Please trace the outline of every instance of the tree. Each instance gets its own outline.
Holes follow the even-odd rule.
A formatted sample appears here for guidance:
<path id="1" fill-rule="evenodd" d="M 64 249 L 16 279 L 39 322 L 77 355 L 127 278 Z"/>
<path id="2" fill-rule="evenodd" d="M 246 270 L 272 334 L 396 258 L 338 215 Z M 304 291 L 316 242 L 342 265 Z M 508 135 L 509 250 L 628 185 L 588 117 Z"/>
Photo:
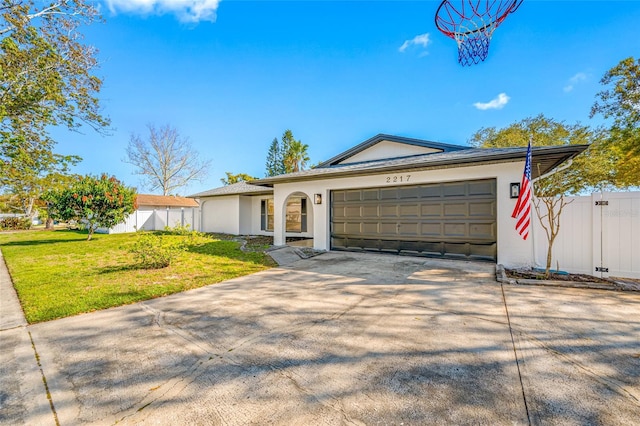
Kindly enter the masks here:
<path id="1" fill-rule="evenodd" d="M 70 176 L 68 175 L 69 167 L 76 164 L 82 159 L 77 156 L 63 156 L 30 144 L 22 144 L 16 145 L 8 144 L 2 147 L 3 155 L 10 160 L 1 167 L 2 171 L 0 175 L 0 186 L 7 194 L 7 200 L 12 206 L 14 210 L 19 210 L 31 219 L 36 213 L 36 206 L 42 194 L 47 190 L 69 182 Z"/>
<path id="2" fill-rule="evenodd" d="M 97 130 L 104 129 L 110 121 L 101 115 L 99 101 L 97 97 L 103 82 L 92 73 L 99 67 L 96 57 L 97 50 L 92 46 L 82 44 L 82 37 L 78 27 L 100 20 L 97 8 L 80 0 L 59 0 L 51 3 L 20 0 L 3 0 L 0 6 L 0 68 L 2 75 L 0 82 L 0 132 L 3 143 L 18 143 L 25 140 L 31 143 L 40 143 L 50 148 L 53 142 L 48 135 L 48 126 L 64 125 L 71 129 L 76 129 L 84 123 Z"/>
<path id="3" fill-rule="evenodd" d="M 49 180 L 55 180 L 66 173 L 68 166 L 79 162 L 79 157 L 54 154 L 55 142 L 48 133 L 52 126 L 64 126 L 74 130 L 85 124 L 101 132 L 109 125 L 109 120 L 101 115 L 98 96 L 103 82 L 93 74 L 98 66 L 95 47 L 83 45 L 80 27 L 100 20 L 97 8 L 80 0 L 60 0 L 48 3 L 23 0 L 3 0 L 0 4 L 0 189 L 8 193 L 13 203 L 18 202 L 25 213 L 32 216 L 34 203 Z"/>
<path id="4" fill-rule="evenodd" d="M 286 173 L 283 161 L 283 156 L 282 152 L 281 145 L 277 138 L 274 138 L 269 148 L 267 156 L 266 165 L 266 175 L 267 177 L 280 175 Z"/>
<path id="5" fill-rule="evenodd" d="M 607 88 L 597 94 L 597 99 L 592 107 L 590 117 L 600 114 L 606 119 L 613 118 L 610 132 L 610 136 L 606 142 L 607 147 L 615 159 L 615 170 L 617 186 L 640 186 L 640 58 L 636 61 L 632 56 L 621 61 L 615 66 L 605 73 L 600 82 Z"/>
<path id="6" fill-rule="evenodd" d="M 225 172 L 226 176 L 226 178 L 222 178 L 220 179 L 223 185 L 227 186 L 228 185 L 234 184 L 240 182 L 245 182 L 258 179 L 247 174 L 243 173 L 234 174 L 230 172 Z"/>
<path id="7" fill-rule="evenodd" d="M 549 277 L 552 260 L 552 248 L 556 238 L 560 230 L 560 220 L 564 207 L 574 200 L 569 201 L 565 198 L 565 194 L 555 194 L 555 189 L 563 185 L 561 173 L 556 173 L 538 181 L 534 185 L 534 190 L 536 195 L 532 200 L 536 214 L 545 233 L 548 242 L 545 269 L 545 276 Z"/>
<path id="8" fill-rule="evenodd" d="M 276 137 L 272 142 L 267 155 L 266 168 L 266 176 L 273 176 L 286 173 L 291 173 L 301 171 L 305 169 L 307 164 L 310 159 L 308 155 L 308 145 L 301 142 L 295 139 L 291 130 L 287 129 L 283 134 L 280 142 Z"/>
<path id="9" fill-rule="evenodd" d="M 176 129 L 166 125 L 158 129 L 148 124 L 149 136 L 146 140 L 137 135 L 132 134 L 127 149 L 127 159 L 122 161 L 136 166 L 135 173 L 143 176 L 143 186 L 152 191 L 160 190 L 163 195 L 168 195 L 180 188 L 184 187 L 192 181 L 200 181 L 207 175 L 211 160 L 202 160 L 187 138 L 181 137 Z"/>
<path id="10" fill-rule="evenodd" d="M 88 237 L 90 241 L 96 229 L 100 227 L 110 228 L 121 222 L 135 210 L 135 189 L 126 186 L 115 178 L 104 174 L 100 177 L 86 176 L 76 181 L 69 187 L 59 190 L 48 191 L 43 197 L 47 202 L 49 214 L 52 218 L 64 221 L 74 220 L 88 229 Z"/>
<path id="11" fill-rule="evenodd" d="M 603 145 L 608 133 L 602 128 L 592 128 L 577 123 L 572 125 L 546 117 L 541 114 L 535 117 L 526 118 L 498 131 L 495 127 L 479 129 L 468 141 L 474 147 L 489 148 L 526 146 L 531 137 L 534 146 L 581 145 L 589 145 L 588 151 L 574 159 L 571 167 L 561 172 L 562 179 L 548 189 L 545 195 L 576 194 L 592 188 L 599 188 L 615 186 L 614 165 L 614 160 Z"/>
<path id="12" fill-rule="evenodd" d="M 546 268 L 546 274 L 549 274 L 553 244 L 560 228 L 560 218 L 564 207 L 568 204 L 565 195 L 579 193 L 590 188 L 613 185 L 613 159 L 602 145 L 607 133 L 600 129 L 594 129 L 578 124 L 570 125 L 548 118 L 541 114 L 536 117 L 526 119 L 499 130 L 495 128 L 482 128 L 472 136 L 469 142 L 476 147 L 489 148 L 526 146 L 531 138 L 533 146 L 544 146 L 586 144 L 590 145 L 586 153 L 575 158 L 570 167 L 536 181 L 534 185 L 534 205 L 538 218 L 546 233 L 548 245 Z"/>
<path id="13" fill-rule="evenodd" d="M 82 178 L 80 175 L 74 174 L 70 174 L 66 173 L 51 173 L 44 178 L 42 183 L 40 196 L 36 199 L 34 204 L 38 210 L 39 218 L 45 221 L 45 229 L 54 230 L 54 219 L 50 214 L 47 202 L 41 197 L 49 191 L 56 190 L 60 191 L 70 186 L 76 181 Z"/>
<path id="14" fill-rule="evenodd" d="M 285 154 L 284 161 L 285 167 L 288 172 L 298 172 L 304 170 L 306 167 L 307 163 L 310 159 L 307 153 L 308 145 L 301 142 L 302 141 L 294 140 L 289 144 L 287 152 Z"/>

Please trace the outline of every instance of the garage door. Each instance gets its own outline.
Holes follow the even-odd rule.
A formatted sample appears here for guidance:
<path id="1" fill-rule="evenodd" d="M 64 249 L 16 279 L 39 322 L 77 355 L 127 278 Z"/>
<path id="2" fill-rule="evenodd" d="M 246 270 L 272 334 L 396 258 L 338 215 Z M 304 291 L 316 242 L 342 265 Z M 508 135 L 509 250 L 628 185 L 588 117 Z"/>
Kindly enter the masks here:
<path id="1" fill-rule="evenodd" d="M 489 179 L 395 187 L 382 187 L 331 191 L 331 245 L 334 250 L 365 250 L 442 257 L 479 259 L 495 261 L 497 256 L 496 241 L 496 179 Z"/>

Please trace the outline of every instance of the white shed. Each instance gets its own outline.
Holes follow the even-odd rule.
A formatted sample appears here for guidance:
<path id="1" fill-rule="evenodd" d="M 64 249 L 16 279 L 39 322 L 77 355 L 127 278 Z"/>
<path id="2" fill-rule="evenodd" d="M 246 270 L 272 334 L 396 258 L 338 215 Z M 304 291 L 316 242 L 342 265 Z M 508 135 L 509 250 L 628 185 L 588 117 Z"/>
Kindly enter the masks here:
<path id="1" fill-rule="evenodd" d="M 137 209 L 132 214 L 127 217 L 125 221 L 109 229 L 103 228 L 99 228 L 96 232 L 109 234 L 120 233 L 134 232 L 138 230 L 164 230 L 167 226 L 172 228 L 178 226 L 188 226 L 192 229 L 199 229 L 200 225 L 199 221 L 200 215 L 198 202 L 192 198 L 146 194 L 138 194 L 136 198 Z"/>

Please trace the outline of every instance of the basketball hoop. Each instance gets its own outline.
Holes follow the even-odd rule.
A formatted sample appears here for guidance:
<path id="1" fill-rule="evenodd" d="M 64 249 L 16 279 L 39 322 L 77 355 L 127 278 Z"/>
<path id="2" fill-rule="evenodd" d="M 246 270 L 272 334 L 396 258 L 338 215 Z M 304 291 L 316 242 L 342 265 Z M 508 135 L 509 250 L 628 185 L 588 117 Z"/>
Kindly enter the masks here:
<path id="1" fill-rule="evenodd" d="M 437 9 L 435 19 L 436 27 L 446 36 L 456 40 L 458 47 L 458 60 L 461 65 L 468 66 L 484 61 L 488 54 L 489 45 L 494 31 L 506 18 L 510 14 L 517 10 L 523 0 L 444 0 Z"/>

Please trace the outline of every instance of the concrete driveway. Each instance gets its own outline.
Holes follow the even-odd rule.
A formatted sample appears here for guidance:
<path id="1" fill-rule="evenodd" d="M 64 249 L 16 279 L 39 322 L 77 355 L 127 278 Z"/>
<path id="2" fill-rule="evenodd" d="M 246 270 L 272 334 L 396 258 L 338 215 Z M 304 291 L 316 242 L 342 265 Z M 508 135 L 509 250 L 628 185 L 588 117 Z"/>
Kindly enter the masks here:
<path id="1" fill-rule="evenodd" d="M 0 420 L 7 424 L 55 424 L 52 405 L 59 424 L 296 424 L 594 424 L 623 425 L 640 424 L 640 295 L 596 290 L 503 286 L 494 282 L 495 265 L 487 264 L 380 255 L 330 252 L 295 264 L 160 299 L 26 327 L 38 354 L 42 372 L 25 350 L 12 356 L 5 345 L 8 332 L 3 330 L 3 388 L 12 390 L 0 409 Z M 51 405 L 42 386 L 42 373 L 49 388 Z"/>

